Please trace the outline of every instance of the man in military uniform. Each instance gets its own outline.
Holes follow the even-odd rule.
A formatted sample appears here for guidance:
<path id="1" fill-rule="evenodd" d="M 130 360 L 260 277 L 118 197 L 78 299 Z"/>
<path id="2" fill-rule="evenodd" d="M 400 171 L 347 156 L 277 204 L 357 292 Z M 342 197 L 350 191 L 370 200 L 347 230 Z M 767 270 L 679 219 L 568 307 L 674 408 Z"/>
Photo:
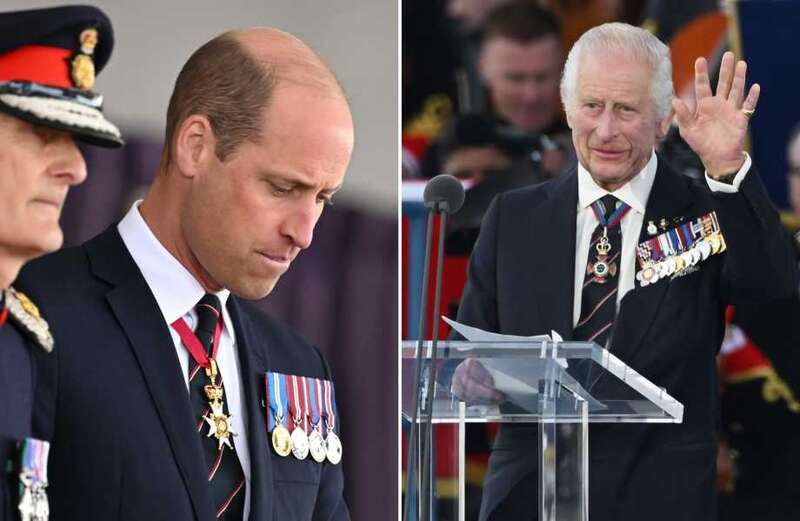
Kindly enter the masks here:
<path id="1" fill-rule="evenodd" d="M 0 13 L 0 390 L 4 403 L 0 424 L 0 520 L 41 520 L 47 518 L 46 479 L 47 443 L 32 438 L 32 404 L 36 382 L 34 369 L 37 358 L 53 351 L 54 343 L 47 324 L 32 301 L 11 286 L 23 264 L 35 257 L 58 249 L 64 240 L 58 219 L 69 187 L 80 183 L 86 178 L 86 166 L 74 140 L 79 139 L 99 146 L 116 147 L 122 144 L 119 130 L 102 116 L 102 97 L 92 92 L 95 75 L 107 62 L 113 46 L 112 28 L 107 17 L 95 7 L 70 6 L 34 10 Z"/>

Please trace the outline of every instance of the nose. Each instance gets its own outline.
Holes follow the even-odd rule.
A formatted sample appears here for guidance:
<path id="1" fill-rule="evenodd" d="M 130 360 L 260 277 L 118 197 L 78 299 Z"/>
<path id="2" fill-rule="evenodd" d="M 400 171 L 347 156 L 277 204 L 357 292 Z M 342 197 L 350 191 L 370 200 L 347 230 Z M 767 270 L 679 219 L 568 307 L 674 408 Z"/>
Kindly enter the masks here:
<path id="1" fill-rule="evenodd" d="M 309 247 L 312 241 L 314 228 L 321 214 L 321 205 L 317 204 L 316 201 L 299 200 L 289 214 L 284 220 L 283 227 L 283 234 L 289 238 L 295 246 L 301 249 L 305 249 Z"/>
<path id="2" fill-rule="evenodd" d="M 612 109 L 605 109 L 599 117 L 595 133 L 598 137 L 604 141 L 610 141 L 616 136 L 618 132 L 616 118 Z"/>
<path id="3" fill-rule="evenodd" d="M 85 161 L 72 136 L 65 132 L 59 132 L 48 142 L 48 148 L 52 148 L 52 157 L 55 158 L 50 169 L 53 176 L 61 180 L 66 184 L 72 186 L 82 183 L 87 178 L 87 171 Z"/>
<path id="4" fill-rule="evenodd" d="M 524 102 L 529 103 L 535 103 L 541 98 L 542 88 L 538 81 L 534 79 L 529 79 L 524 82 L 522 90 L 522 98 Z"/>

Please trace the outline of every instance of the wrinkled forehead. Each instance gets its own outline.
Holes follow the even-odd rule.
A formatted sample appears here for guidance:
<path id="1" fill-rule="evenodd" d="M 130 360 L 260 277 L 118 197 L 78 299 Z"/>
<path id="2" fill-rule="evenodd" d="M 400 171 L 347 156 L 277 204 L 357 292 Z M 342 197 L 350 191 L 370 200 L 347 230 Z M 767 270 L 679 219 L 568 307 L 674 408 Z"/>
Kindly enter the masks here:
<path id="1" fill-rule="evenodd" d="M 649 65 L 645 61 L 623 53 L 611 53 L 595 51 L 581 57 L 577 77 L 577 91 L 580 97 L 589 96 L 632 98 L 649 97 L 653 73 Z"/>

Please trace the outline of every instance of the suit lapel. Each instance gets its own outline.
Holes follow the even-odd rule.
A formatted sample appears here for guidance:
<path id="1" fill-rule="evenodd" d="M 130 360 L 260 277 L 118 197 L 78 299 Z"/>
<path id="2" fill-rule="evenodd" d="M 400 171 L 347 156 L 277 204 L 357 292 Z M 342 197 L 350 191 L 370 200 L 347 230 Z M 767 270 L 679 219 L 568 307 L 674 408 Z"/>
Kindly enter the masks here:
<path id="1" fill-rule="evenodd" d="M 237 350 L 241 367 L 242 381 L 245 396 L 244 405 L 249 419 L 248 426 L 248 436 L 251 465 L 251 492 L 250 520 L 273 520 L 274 511 L 266 498 L 273 498 L 273 478 L 270 452 L 267 448 L 269 438 L 266 431 L 264 411 L 261 405 L 264 394 L 262 390 L 264 373 L 269 369 L 269 362 L 266 351 L 257 349 L 257 336 L 252 333 L 245 313 L 234 297 L 228 299 L 228 307 L 235 330 Z"/>
<path id="2" fill-rule="evenodd" d="M 526 250 L 533 253 L 531 260 L 532 269 L 525 270 L 532 278 L 530 284 L 521 284 L 522 289 L 535 288 L 536 301 L 538 305 L 535 310 L 540 317 L 532 317 L 531 323 L 538 323 L 554 329 L 567 340 L 572 338 L 573 330 L 572 320 L 573 314 L 576 227 L 578 191 L 577 170 L 554 182 L 546 200 L 530 211 L 530 215 L 526 218 L 532 230 L 527 236 L 532 238 L 533 246 L 526 245 Z M 540 334 L 549 334 L 549 331 L 535 331 Z M 530 299 L 529 293 L 527 298 L 521 301 Z"/>
<path id="3" fill-rule="evenodd" d="M 616 324 L 625 324 L 629 336 L 625 342 L 617 342 L 619 327 L 615 327 L 611 343 L 612 349 L 623 360 L 630 361 L 641 346 L 641 342 L 652 324 L 662 303 L 669 284 L 669 278 L 645 287 L 636 286 L 623 297 Z M 688 185 L 688 180 L 673 171 L 659 158 L 656 176 L 648 199 L 644 218 L 637 245 L 651 237 L 646 230 L 648 222 L 660 223 L 662 219 L 666 219 L 668 230 L 677 224 L 675 219 L 684 217 L 684 213 L 694 202 L 695 197 Z"/>
<path id="4" fill-rule="evenodd" d="M 208 486 L 203 452 L 196 432 L 193 427 L 194 421 L 188 395 L 170 334 L 155 300 L 141 274 L 126 249 L 115 226 L 85 245 L 94 275 L 114 285 L 105 297 L 130 343 L 154 402 L 194 508 L 197 519 L 201 521 L 212 521 L 214 509 Z"/>

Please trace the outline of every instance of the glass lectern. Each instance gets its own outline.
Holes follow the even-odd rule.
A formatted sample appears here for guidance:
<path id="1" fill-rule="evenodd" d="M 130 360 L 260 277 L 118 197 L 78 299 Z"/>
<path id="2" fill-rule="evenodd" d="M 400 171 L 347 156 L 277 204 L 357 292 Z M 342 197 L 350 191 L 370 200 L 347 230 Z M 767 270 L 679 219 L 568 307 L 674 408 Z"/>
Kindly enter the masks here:
<path id="1" fill-rule="evenodd" d="M 438 373 L 435 387 L 421 381 L 424 391 L 433 388 L 432 421 L 434 425 L 453 424 L 457 426 L 457 442 L 434 450 L 455 451 L 449 458 L 456 462 L 456 483 L 453 487 L 458 519 L 465 519 L 465 427 L 467 423 L 508 422 L 538 424 L 538 491 L 531 491 L 531 497 L 538 496 L 540 521 L 588 521 L 589 422 L 619 423 L 681 423 L 683 416 L 683 405 L 606 350 L 593 343 L 575 342 L 485 342 L 443 341 L 438 343 L 436 364 Z M 498 403 L 491 403 L 481 398 L 454 395 L 453 376 L 461 373 L 456 369 L 467 359 L 475 360 L 491 376 L 495 387 L 505 397 Z M 406 423 L 412 420 L 414 408 L 414 377 L 417 367 L 417 341 L 402 342 L 402 411 Z M 422 474 L 427 471 L 433 479 L 433 468 L 421 469 L 418 460 L 407 467 L 415 470 L 415 486 L 405 492 L 434 500 L 436 479 L 425 480 L 430 484 L 427 494 L 418 495 Z M 431 342 L 423 342 L 423 364 L 430 364 Z M 422 439 L 410 441 L 420 445 Z"/>

